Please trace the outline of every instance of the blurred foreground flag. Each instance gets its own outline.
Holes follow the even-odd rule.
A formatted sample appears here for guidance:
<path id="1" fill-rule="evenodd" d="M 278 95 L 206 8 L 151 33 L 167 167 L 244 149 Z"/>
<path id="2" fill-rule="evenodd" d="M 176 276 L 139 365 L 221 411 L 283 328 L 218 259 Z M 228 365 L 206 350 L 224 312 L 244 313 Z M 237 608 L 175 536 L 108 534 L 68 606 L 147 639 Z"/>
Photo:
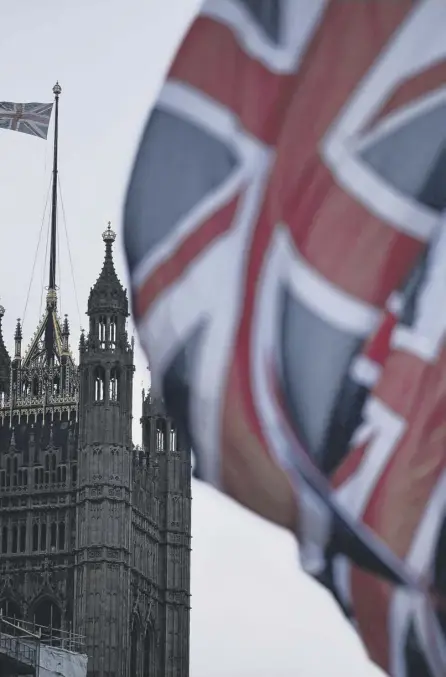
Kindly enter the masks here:
<path id="1" fill-rule="evenodd" d="M 153 388 L 162 393 L 170 412 L 189 434 L 200 475 L 260 514 L 298 533 L 303 566 L 331 590 L 360 634 L 372 659 L 394 677 L 443 677 L 446 673 L 446 472 L 446 0 L 208 0 L 183 42 L 144 133 L 128 190 L 125 217 L 126 248 L 132 278 L 134 311 L 151 369 Z"/>
<path id="2" fill-rule="evenodd" d="M 0 129 L 5 129 L 22 132 L 31 135 L 46 139 L 52 111 L 53 103 L 22 103 L 0 102 Z"/>

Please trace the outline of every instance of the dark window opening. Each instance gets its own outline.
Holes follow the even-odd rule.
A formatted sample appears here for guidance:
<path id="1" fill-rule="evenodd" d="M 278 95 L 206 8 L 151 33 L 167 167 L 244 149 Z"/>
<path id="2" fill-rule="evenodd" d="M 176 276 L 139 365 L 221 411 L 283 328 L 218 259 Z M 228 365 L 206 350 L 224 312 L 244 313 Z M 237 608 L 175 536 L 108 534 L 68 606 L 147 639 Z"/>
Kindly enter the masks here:
<path id="1" fill-rule="evenodd" d="M 5 526 L 2 529 L 2 552 L 3 554 L 7 553 L 8 547 L 8 528 L 9 527 Z"/>
<path id="2" fill-rule="evenodd" d="M 38 548 L 38 538 L 39 532 L 37 523 L 33 525 L 32 538 L 32 550 L 37 552 Z"/>
<path id="3" fill-rule="evenodd" d="M 57 544 L 57 526 L 55 522 L 51 523 L 50 541 L 51 548 L 56 548 Z"/>
<path id="4" fill-rule="evenodd" d="M 27 525 L 23 524 L 20 527 L 20 552 L 25 552 L 26 548 L 26 526 Z"/>
<path id="5" fill-rule="evenodd" d="M 18 547 L 18 528 L 15 524 L 12 529 L 12 553 L 17 553 Z"/>
<path id="6" fill-rule="evenodd" d="M 40 549 L 41 551 L 45 551 L 47 546 L 47 527 L 45 523 L 44 522 L 41 526 L 40 541 Z"/>
<path id="7" fill-rule="evenodd" d="M 63 521 L 59 522 L 58 533 L 58 546 L 59 550 L 64 550 L 65 548 L 65 524 Z"/>

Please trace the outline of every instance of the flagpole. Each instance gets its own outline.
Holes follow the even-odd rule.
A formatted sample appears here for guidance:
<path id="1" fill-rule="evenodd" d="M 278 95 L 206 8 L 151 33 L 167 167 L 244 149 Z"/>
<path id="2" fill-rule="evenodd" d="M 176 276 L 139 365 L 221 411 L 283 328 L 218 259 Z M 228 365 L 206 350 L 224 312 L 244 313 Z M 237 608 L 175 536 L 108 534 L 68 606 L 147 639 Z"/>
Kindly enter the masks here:
<path id="1" fill-rule="evenodd" d="M 49 282 L 47 296 L 47 315 L 45 331 L 45 344 L 48 364 L 54 364 L 54 329 L 55 313 L 57 305 L 56 278 L 57 233 L 57 191 L 58 169 L 58 117 L 59 97 L 62 91 L 58 82 L 56 82 L 53 91 L 55 98 L 54 150 L 53 160 L 52 193 L 51 228 L 50 254 L 49 271 Z"/>
<path id="2" fill-rule="evenodd" d="M 53 173 L 52 192 L 51 234 L 50 255 L 49 278 L 49 292 L 55 292 L 56 288 L 56 263 L 57 245 L 56 241 L 57 237 L 57 190 L 58 168 L 58 117 L 59 97 L 62 91 L 58 81 L 53 88 L 53 92 L 55 96 L 55 114 L 54 137 Z M 50 300 L 50 295 L 55 297 L 55 293 L 48 295 L 48 300 Z"/>

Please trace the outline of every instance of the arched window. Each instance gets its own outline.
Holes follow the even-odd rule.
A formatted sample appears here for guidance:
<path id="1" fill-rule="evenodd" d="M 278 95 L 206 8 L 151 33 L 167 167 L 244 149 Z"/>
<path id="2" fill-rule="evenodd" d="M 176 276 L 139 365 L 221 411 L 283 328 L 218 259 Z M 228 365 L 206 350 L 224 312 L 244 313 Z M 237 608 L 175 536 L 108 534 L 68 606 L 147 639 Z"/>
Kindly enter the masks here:
<path id="1" fill-rule="evenodd" d="M 2 554 L 6 554 L 8 550 L 8 528 L 9 527 L 5 526 L 2 529 Z"/>
<path id="2" fill-rule="evenodd" d="M 61 468 L 59 465 L 57 468 L 57 483 L 61 483 Z"/>
<path id="3" fill-rule="evenodd" d="M 26 524 L 21 524 L 20 529 L 20 552 L 22 552 L 22 553 L 26 551 Z"/>
<path id="4" fill-rule="evenodd" d="M 61 613 L 59 608 L 53 601 L 46 599 L 42 599 L 36 606 L 34 610 L 33 618 L 36 629 L 41 629 L 42 635 L 42 639 L 48 643 L 57 645 L 60 640 L 61 618 Z"/>
<path id="5" fill-rule="evenodd" d="M 111 349 L 115 349 L 116 345 L 117 329 L 117 318 L 115 315 L 110 317 L 110 345 Z"/>
<path id="6" fill-rule="evenodd" d="M 50 542 L 51 548 L 56 548 L 57 544 L 57 526 L 56 522 L 51 523 L 50 538 Z"/>
<path id="7" fill-rule="evenodd" d="M 65 548 L 65 523 L 62 521 L 60 521 L 58 527 L 58 549 L 60 550 L 64 550 Z"/>
<path id="8" fill-rule="evenodd" d="M 105 371 L 103 367 L 97 366 L 94 373 L 94 398 L 96 402 L 100 402 L 104 401 L 105 387 Z"/>
<path id="9" fill-rule="evenodd" d="M 38 543 L 39 531 L 38 524 L 35 523 L 33 526 L 32 537 L 32 550 L 37 552 L 38 548 Z"/>
<path id="10" fill-rule="evenodd" d="M 62 466 L 62 475 L 61 479 L 62 483 L 66 483 L 66 476 L 67 472 L 66 470 L 66 466 Z"/>
<path id="11" fill-rule="evenodd" d="M 170 432 L 170 442 L 169 447 L 170 451 L 176 451 L 177 449 L 177 433 L 174 427 L 172 426 L 171 425 Z"/>
<path id="12" fill-rule="evenodd" d="M 26 468 L 22 470 L 24 471 L 23 472 L 22 476 L 23 486 L 25 486 L 25 488 L 28 484 L 28 472 Z"/>
<path id="13" fill-rule="evenodd" d="M 119 401 L 119 370 L 117 367 L 113 367 L 110 371 L 109 390 L 109 397 L 110 401 Z"/>
<path id="14" fill-rule="evenodd" d="M 40 534 L 40 550 L 42 551 L 46 551 L 47 547 L 47 527 L 46 523 L 42 523 L 41 525 Z"/>
<path id="15" fill-rule="evenodd" d="M 104 349 L 106 348 L 106 317 L 104 316 L 100 316 L 99 318 L 98 329 L 99 348 Z"/>
<path id="16" fill-rule="evenodd" d="M 12 528 L 12 553 L 17 553 L 18 547 L 18 528 L 15 524 Z"/>
<path id="17" fill-rule="evenodd" d="M 139 644 L 140 628 L 138 619 L 135 615 L 132 620 L 131 640 L 130 653 L 130 675 L 137 675 L 138 671 L 138 664 Z"/>
<path id="18" fill-rule="evenodd" d="M 165 419 L 158 418 L 156 424 L 156 438 L 157 440 L 156 445 L 157 451 L 161 451 L 165 449 Z"/>

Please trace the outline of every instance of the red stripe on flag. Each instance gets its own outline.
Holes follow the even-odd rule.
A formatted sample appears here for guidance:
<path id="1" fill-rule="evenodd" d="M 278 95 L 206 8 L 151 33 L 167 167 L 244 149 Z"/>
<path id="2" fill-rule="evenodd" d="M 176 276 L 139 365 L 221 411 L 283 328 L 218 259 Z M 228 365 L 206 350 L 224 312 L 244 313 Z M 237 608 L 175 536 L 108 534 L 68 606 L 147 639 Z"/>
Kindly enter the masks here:
<path id="1" fill-rule="evenodd" d="M 370 128 L 390 114 L 414 102 L 418 99 L 427 95 L 438 89 L 443 88 L 446 82 L 446 60 L 442 60 L 403 82 L 392 95 L 378 114 L 369 125 Z"/>
<path id="2" fill-rule="evenodd" d="M 379 327 L 375 333 L 366 344 L 362 353 L 366 357 L 382 367 L 389 354 L 390 350 L 390 342 L 393 331 L 398 322 L 398 318 L 394 314 L 389 311 L 385 311 Z"/>
<path id="3" fill-rule="evenodd" d="M 282 123 L 283 115 L 295 86 L 296 75 L 278 75 L 270 71 L 261 63 L 248 55 L 240 45 L 231 29 L 219 22 L 207 17 L 198 17 L 181 47 L 169 73 L 169 78 L 186 83 L 226 107 L 238 117 L 243 128 L 248 132 L 268 145 L 275 145 Z"/>
<path id="4" fill-rule="evenodd" d="M 363 520 L 403 561 L 407 556 L 432 492 L 444 471 L 446 458 L 444 453 L 446 438 L 445 414 L 446 408 L 446 351 L 443 351 L 440 359 L 435 366 L 425 364 L 406 354 L 392 355 L 387 362 L 385 375 L 376 393 L 386 404 L 394 404 L 395 399 L 406 406 L 401 407 L 410 426 L 401 441 L 395 448 L 385 469 L 377 483 L 364 513 Z M 376 627 L 387 627 L 391 588 L 377 578 L 355 569 L 352 573 L 352 591 L 355 615 L 362 635 L 373 657 L 380 657 L 382 666 L 387 667 L 388 648 L 384 643 L 384 633 L 376 633 Z M 405 387 L 406 397 L 405 401 L 403 390 Z"/>
<path id="5" fill-rule="evenodd" d="M 292 230 L 309 233 L 318 214 L 316 207 L 320 195 L 326 193 L 326 186 L 331 185 L 334 191 L 340 191 L 329 176 L 319 170 L 322 166 L 318 158 L 318 145 L 339 111 L 378 56 L 380 52 L 411 6 L 411 2 L 393 3 L 335 3 L 329 5 L 300 65 L 294 96 L 286 116 L 282 133 L 279 140 L 277 161 L 262 211 L 253 235 L 248 263 L 245 293 L 245 307 L 241 319 L 234 361 L 242 374 L 241 385 L 251 421 L 257 418 L 252 392 L 250 359 L 252 323 L 257 286 L 266 251 L 276 224 L 284 220 L 290 222 Z M 364 258 L 350 259 L 349 276 L 344 275 L 341 269 L 347 252 L 344 248 L 339 261 L 329 250 L 331 245 L 335 246 L 337 231 L 333 226 L 343 227 L 325 210 L 325 219 L 330 225 L 330 229 L 320 222 L 318 232 L 324 231 L 325 241 L 318 237 L 319 244 L 323 247 L 320 265 L 323 273 L 335 274 L 354 294 L 361 293 L 367 300 L 371 295 L 357 270 Z M 384 286 L 373 280 L 373 300 L 385 300 L 383 286 L 387 287 L 399 276 L 390 272 Z M 307 181 L 303 191 L 301 183 L 307 170 L 318 176 L 317 186 Z M 357 237 L 367 237 L 367 233 L 360 223 L 354 223 L 352 227 Z M 407 267 L 414 254 L 401 252 Z M 370 223 L 372 216 L 360 208 L 362 217 Z M 314 208 L 300 207 L 300 200 L 304 206 L 311 201 Z M 355 255 L 361 254 L 361 244 L 357 243 Z M 340 230 L 340 235 L 346 245 L 346 233 Z M 377 224 L 384 230 L 391 232 L 389 227 Z M 367 268 L 367 284 L 371 281 Z M 314 251 L 313 261 L 319 257 Z M 335 198 L 341 203 L 346 198 Z M 293 205 L 292 213 L 286 206 Z M 358 218 L 359 210 L 352 214 Z M 300 221 L 294 220 L 298 212 Z M 332 256 L 336 263 L 329 263 Z"/>
<path id="6" fill-rule="evenodd" d="M 312 177 L 302 177 L 295 189 L 295 199 L 288 207 L 286 218 L 299 251 L 317 271 L 334 285 L 356 298 L 377 307 L 384 307 L 391 292 L 402 284 L 424 246 L 420 241 L 396 230 L 390 225 L 373 214 L 354 197 L 338 186 L 328 168 L 319 159 L 313 163 Z"/>
<path id="7" fill-rule="evenodd" d="M 239 195 L 202 224 L 181 242 L 174 253 L 154 270 L 135 293 L 135 314 L 139 319 L 146 313 L 153 302 L 171 285 L 187 272 L 188 268 L 196 263 L 196 259 L 212 242 L 230 229 L 238 205 Z"/>

